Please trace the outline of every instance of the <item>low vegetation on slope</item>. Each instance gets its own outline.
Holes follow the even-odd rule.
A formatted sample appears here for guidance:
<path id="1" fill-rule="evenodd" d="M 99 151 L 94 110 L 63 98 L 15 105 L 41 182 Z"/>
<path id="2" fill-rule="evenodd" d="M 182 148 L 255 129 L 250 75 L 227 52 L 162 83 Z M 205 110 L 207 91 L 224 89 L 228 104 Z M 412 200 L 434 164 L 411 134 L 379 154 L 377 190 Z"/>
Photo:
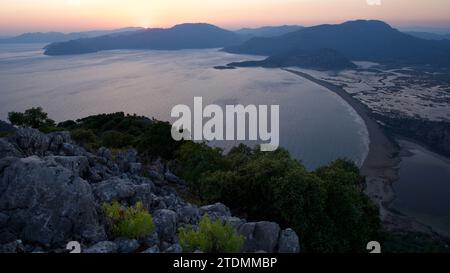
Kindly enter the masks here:
<path id="1" fill-rule="evenodd" d="M 195 194 L 205 202 L 223 202 L 239 213 L 246 215 L 250 219 L 269 219 L 294 228 L 302 238 L 303 248 L 309 251 L 330 252 L 363 251 L 370 240 L 378 239 L 380 226 L 377 209 L 362 192 L 361 185 L 363 181 L 356 166 L 349 161 L 339 160 L 314 172 L 308 172 L 301 163 L 291 158 L 286 150 L 280 149 L 272 153 L 266 153 L 242 145 L 233 149 L 224 156 L 221 150 L 198 144 L 187 143 L 182 145 L 176 154 L 177 173 L 186 178 Z"/>

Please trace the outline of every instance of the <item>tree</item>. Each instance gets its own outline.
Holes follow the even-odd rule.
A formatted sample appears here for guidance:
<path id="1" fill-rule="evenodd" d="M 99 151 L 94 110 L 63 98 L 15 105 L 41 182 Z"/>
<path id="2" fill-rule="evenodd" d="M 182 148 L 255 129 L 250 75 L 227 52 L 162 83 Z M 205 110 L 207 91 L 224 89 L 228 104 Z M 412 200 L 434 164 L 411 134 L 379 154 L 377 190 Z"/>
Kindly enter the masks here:
<path id="1" fill-rule="evenodd" d="M 25 125 L 26 121 L 25 115 L 23 113 L 17 112 L 9 112 L 8 114 L 8 118 L 10 122 L 12 125 L 21 126 Z"/>
<path id="2" fill-rule="evenodd" d="M 32 108 L 28 109 L 23 113 L 17 112 L 12 112 L 8 113 L 8 118 L 11 124 L 18 126 L 27 126 L 38 129 L 49 129 L 55 126 L 55 122 L 48 118 L 48 114 L 44 112 L 41 107 Z"/>

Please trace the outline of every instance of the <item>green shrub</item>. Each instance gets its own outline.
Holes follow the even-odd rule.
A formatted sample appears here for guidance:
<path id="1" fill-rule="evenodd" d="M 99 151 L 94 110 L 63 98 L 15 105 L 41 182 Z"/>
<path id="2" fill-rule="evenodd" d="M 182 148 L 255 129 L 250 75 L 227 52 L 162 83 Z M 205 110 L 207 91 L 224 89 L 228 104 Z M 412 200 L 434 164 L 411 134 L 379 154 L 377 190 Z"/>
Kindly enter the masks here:
<path id="1" fill-rule="evenodd" d="M 244 242 L 244 238 L 237 234 L 236 230 L 228 223 L 223 224 L 221 220 L 211 221 L 209 217 L 206 214 L 201 220 L 199 224 L 198 230 L 194 230 L 192 226 L 180 228 L 179 233 L 179 240 L 182 247 L 185 252 L 192 252 L 196 250 L 200 250 L 206 253 L 237 253 L 241 251 Z"/>
<path id="2" fill-rule="evenodd" d="M 85 146 L 94 147 L 98 146 L 97 143 L 97 137 L 92 130 L 86 129 L 76 129 L 71 132 L 71 135 L 72 139 L 78 143 L 85 145 Z"/>
<path id="3" fill-rule="evenodd" d="M 187 143 L 182 144 L 178 150 L 175 155 L 178 163 L 176 169 L 177 174 L 182 176 L 185 180 L 194 182 L 198 179 L 203 175 L 207 176 L 208 172 L 220 170 L 224 170 L 226 167 L 226 162 L 222 154 L 222 150 L 218 148 L 214 148 L 210 147 L 203 143 L 185 142 Z"/>
<path id="4" fill-rule="evenodd" d="M 65 130 L 74 130 L 72 129 L 76 128 L 77 124 L 75 121 L 71 120 L 66 120 L 68 121 L 65 121 L 58 123 L 57 127 L 58 127 Z"/>
<path id="5" fill-rule="evenodd" d="M 124 114 L 122 111 L 116 113 L 95 115 L 80 119 L 75 122 L 69 121 L 58 124 L 59 127 L 72 131 L 77 129 L 90 130 L 94 134 L 99 137 L 98 143 L 109 148 L 119 148 L 132 147 L 138 150 L 142 159 L 147 160 L 152 160 L 160 157 L 164 159 L 173 159 L 174 153 L 183 142 L 178 142 L 172 139 L 171 134 L 171 124 L 167 122 L 163 122 L 151 119 L 141 116 Z"/>
<path id="6" fill-rule="evenodd" d="M 173 159 L 175 152 L 180 146 L 184 142 L 180 141 L 176 141 L 172 138 L 171 133 L 172 125 L 167 122 L 163 122 L 154 120 L 147 128 L 142 135 L 138 138 L 137 148 L 142 157 L 151 158 L 160 157 L 168 160 Z"/>
<path id="7" fill-rule="evenodd" d="M 0 138 L 11 136 L 13 133 L 11 132 L 0 132 Z"/>
<path id="8" fill-rule="evenodd" d="M 133 145 L 134 140 L 133 136 L 119 132 L 115 131 L 108 131 L 102 134 L 102 145 L 109 148 L 122 148 Z"/>
<path id="9" fill-rule="evenodd" d="M 155 228 L 152 217 L 149 213 L 143 206 L 140 202 L 136 203 L 134 207 L 125 208 L 120 205 L 117 201 L 110 203 L 103 203 L 103 210 L 105 214 L 111 222 L 111 232 L 113 236 L 118 237 L 123 237 L 133 239 L 138 239 L 147 236 L 154 232 Z"/>

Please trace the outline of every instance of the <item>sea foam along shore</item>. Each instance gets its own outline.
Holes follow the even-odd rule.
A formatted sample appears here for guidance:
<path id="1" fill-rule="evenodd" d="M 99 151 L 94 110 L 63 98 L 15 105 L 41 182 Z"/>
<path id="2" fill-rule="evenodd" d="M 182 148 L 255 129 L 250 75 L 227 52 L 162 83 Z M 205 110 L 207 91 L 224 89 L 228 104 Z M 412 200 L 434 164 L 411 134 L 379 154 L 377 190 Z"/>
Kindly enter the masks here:
<path id="1" fill-rule="evenodd" d="M 364 121 L 368 131 L 370 141 L 368 154 L 364 162 L 361 167 L 361 174 L 366 178 L 364 191 L 371 199 L 375 203 L 379 206 L 381 219 L 385 227 L 390 230 L 397 231 L 404 231 L 417 232 L 435 236 L 435 232 L 429 227 L 418 222 L 412 218 L 398 213 L 388 208 L 395 197 L 395 194 L 392 186 L 398 179 L 398 168 L 401 160 L 399 154 L 400 150 L 397 144 L 385 134 L 384 130 L 377 121 L 370 117 L 371 111 L 363 104 L 348 93 L 341 87 L 325 81 L 317 79 L 308 74 L 298 71 L 290 69 L 282 69 L 288 72 L 292 73 L 324 87 L 338 95 L 351 106 Z"/>

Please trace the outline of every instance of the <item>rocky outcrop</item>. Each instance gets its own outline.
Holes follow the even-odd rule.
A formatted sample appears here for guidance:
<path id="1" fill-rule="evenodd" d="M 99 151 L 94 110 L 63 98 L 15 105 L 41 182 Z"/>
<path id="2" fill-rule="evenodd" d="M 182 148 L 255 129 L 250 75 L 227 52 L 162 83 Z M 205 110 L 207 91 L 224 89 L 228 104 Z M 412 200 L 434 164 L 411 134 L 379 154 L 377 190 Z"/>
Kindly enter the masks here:
<path id="1" fill-rule="evenodd" d="M 9 232 L 27 242 L 40 244 L 48 246 L 68 242 L 71 238 L 89 242 L 96 241 L 106 238 L 103 227 L 99 224 L 96 208 L 96 203 L 89 183 L 78 176 L 75 176 L 73 172 L 52 160 L 47 160 L 32 156 L 25 158 L 5 158 L 0 160 L 3 169 L 0 175 L 0 210 L 8 216 L 7 228 L 2 231 Z"/>
<path id="2" fill-rule="evenodd" d="M 82 251 L 86 253 L 178 253 L 183 252 L 177 237 L 177 230 L 184 225 L 197 225 L 203 215 L 229 223 L 245 238 L 244 252 L 299 252 L 298 236 L 291 229 L 281 230 L 278 224 L 269 222 L 247 223 L 246 220 L 235 217 L 225 205 L 219 203 L 201 207 L 191 204 L 180 198 L 172 186 L 176 184 L 183 185 L 183 180 L 177 177 L 159 160 L 150 166 L 142 164 L 136 151 L 131 149 L 112 154 L 110 150 L 102 147 L 94 154 L 73 143 L 68 132 L 60 132 L 45 134 L 30 128 L 18 128 L 11 136 L 0 139 L 0 252 L 66 252 L 66 244 L 71 241 L 81 242 Z M 125 206 L 131 206 L 139 202 L 152 214 L 155 230 L 153 234 L 139 240 L 132 240 L 125 238 L 109 238 L 106 226 L 108 222 L 105 218 L 101 209 L 102 203 L 116 200 Z M 140 175 L 144 169 L 148 177 L 144 177 Z"/>
<path id="3" fill-rule="evenodd" d="M 21 157 L 22 155 L 15 147 L 4 138 L 0 138 L 0 158 L 11 157 Z"/>

